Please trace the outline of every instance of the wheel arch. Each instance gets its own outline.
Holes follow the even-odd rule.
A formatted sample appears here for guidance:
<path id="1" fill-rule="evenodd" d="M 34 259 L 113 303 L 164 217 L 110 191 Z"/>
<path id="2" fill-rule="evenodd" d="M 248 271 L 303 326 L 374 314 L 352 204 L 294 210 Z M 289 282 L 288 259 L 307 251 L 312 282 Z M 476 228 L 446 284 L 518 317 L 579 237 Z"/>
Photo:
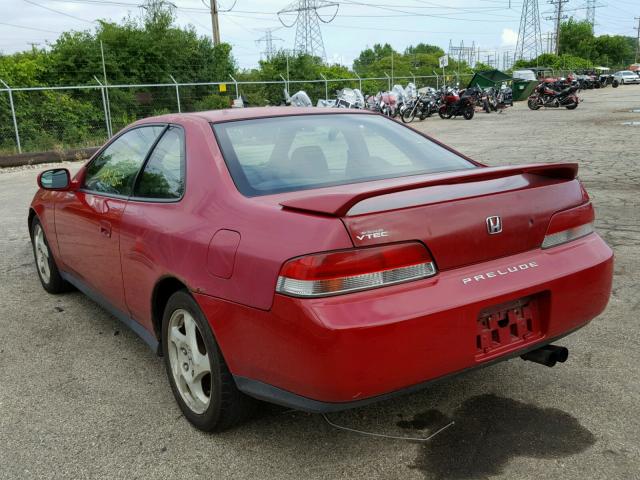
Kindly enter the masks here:
<path id="1" fill-rule="evenodd" d="M 170 297 L 176 292 L 182 290 L 189 292 L 188 286 L 181 280 L 174 276 L 164 276 L 158 280 L 153 289 L 151 301 L 151 318 L 155 335 L 160 342 L 162 341 L 162 322 L 165 308 Z M 161 348 L 157 351 L 161 354 Z"/>
<path id="2" fill-rule="evenodd" d="M 32 225 L 33 219 L 37 217 L 37 214 L 33 207 L 29 207 L 28 217 L 28 221 L 27 225 L 29 233 L 30 238 L 32 239 L 33 234 L 32 229 Z"/>

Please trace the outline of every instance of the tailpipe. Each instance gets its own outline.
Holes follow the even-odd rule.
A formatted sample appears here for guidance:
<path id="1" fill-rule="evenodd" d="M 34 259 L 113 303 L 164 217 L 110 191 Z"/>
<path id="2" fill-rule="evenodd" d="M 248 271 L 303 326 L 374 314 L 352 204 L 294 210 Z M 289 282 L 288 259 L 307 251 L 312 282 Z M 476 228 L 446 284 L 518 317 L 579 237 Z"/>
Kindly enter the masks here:
<path id="1" fill-rule="evenodd" d="M 566 347 L 551 345 L 546 345 L 542 347 L 521 355 L 522 360 L 530 361 L 551 367 L 555 366 L 556 362 L 564 363 L 568 358 L 569 353 Z"/>

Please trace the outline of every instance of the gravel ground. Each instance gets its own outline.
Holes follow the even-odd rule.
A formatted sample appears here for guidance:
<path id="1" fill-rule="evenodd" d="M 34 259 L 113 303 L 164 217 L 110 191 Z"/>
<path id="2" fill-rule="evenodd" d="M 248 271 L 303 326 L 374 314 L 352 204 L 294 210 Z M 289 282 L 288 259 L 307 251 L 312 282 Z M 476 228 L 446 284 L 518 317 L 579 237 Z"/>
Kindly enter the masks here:
<path id="1" fill-rule="evenodd" d="M 640 119 L 640 114 L 628 112 L 640 106 L 640 86 L 584 92 L 584 101 L 576 111 L 558 110 L 529 111 L 522 103 L 502 114 L 478 114 L 473 121 L 429 119 L 414 125 L 488 165 L 550 161 L 579 161 L 581 175 L 597 207 L 597 229 L 616 251 L 615 285 L 609 308 L 589 326 L 560 342 L 572 351 L 568 363 L 551 369 L 517 359 L 448 379 L 420 393 L 331 416 L 332 421 L 355 428 L 396 435 L 426 436 L 452 421 L 456 423 L 425 444 L 372 438 L 333 429 L 322 417 L 270 407 L 246 425 L 224 434 L 207 435 L 194 430 L 182 416 L 172 397 L 161 362 L 133 333 L 78 292 L 56 297 L 44 293 L 36 276 L 26 226 L 27 207 L 35 189 L 35 176 L 44 166 L 0 172 L 0 247 L 0 299 L 0 479 L 73 478 L 274 478 L 499 479 L 640 479 L 640 345 L 637 326 L 640 255 L 639 170 L 640 128 L 621 124 Z"/>

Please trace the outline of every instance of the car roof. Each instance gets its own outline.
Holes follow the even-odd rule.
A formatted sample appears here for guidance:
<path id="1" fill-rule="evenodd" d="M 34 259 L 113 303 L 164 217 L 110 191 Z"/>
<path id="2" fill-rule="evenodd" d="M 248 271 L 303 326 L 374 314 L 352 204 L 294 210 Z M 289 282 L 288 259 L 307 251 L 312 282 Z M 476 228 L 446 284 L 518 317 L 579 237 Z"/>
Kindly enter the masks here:
<path id="1" fill-rule="evenodd" d="M 232 108 L 199 112 L 167 114 L 143 119 L 135 123 L 172 122 L 179 123 L 180 120 L 194 118 L 203 119 L 211 123 L 217 123 L 229 121 L 252 119 L 259 118 L 304 115 L 341 114 L 376 114 L 368 110 L 354 109 L 326 108 L 311 107 L 271 106 L 269 107 Z"/>

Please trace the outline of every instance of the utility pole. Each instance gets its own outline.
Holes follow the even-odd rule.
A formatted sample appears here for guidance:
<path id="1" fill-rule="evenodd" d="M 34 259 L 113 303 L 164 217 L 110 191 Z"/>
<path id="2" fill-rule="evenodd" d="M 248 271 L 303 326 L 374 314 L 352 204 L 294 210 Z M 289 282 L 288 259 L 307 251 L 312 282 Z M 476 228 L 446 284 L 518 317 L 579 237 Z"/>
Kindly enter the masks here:
<path id="1" fill-rule="evenodd" d="M 638 21 L 638 26 L 634 28 L 637 30 L 636 51 L 635 58 L 635 62 L 637 63 L 640 57 L 640 17 L 634 17 L 634 19 Z"/>
<path id="2" fill-rule="evenodd" d="M 210 0 L 210 10 L 212 26 L 212 35 L 214 47 L 220 44 L 220 37 L 218 17 L 218 11 L 217 0 Z"/>
<path id="3" fill-rule="evenodd" d="M 567 17 L 562 13 L 563 9 L 563 5 L 570 0 L 549 0 L 548 4 L 549 3 L 555 6 L 555 13 L 553 17 L 547 17 L 546 20 L 554 20 L 555 24 L 555 48 L 554 50 L 556 55 L 559 55 L 560 49 L 560 33 L 561 21 Z"/>

